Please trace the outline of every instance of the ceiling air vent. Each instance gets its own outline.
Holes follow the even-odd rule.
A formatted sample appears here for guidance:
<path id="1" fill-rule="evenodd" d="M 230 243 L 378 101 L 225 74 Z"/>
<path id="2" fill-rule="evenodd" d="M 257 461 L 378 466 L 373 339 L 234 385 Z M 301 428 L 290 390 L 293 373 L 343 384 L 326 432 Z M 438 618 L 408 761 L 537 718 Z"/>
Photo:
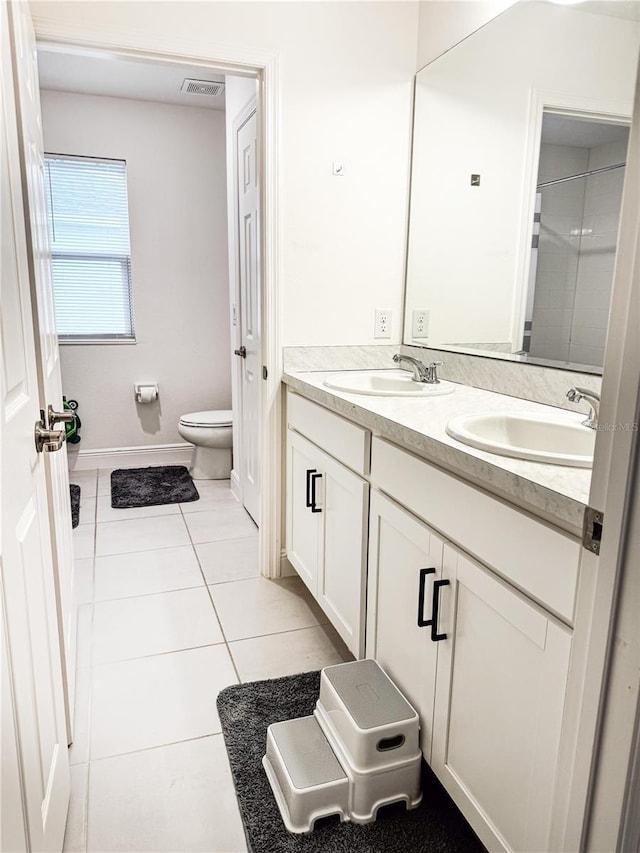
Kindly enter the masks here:
<path id="1" fill-rule="evenodd" d="M 221 95 L 224 91 L 224 83 L 202 80 L 186 78 L 183 82 L 181 89 L 182 93 L 212 97 Z"/>

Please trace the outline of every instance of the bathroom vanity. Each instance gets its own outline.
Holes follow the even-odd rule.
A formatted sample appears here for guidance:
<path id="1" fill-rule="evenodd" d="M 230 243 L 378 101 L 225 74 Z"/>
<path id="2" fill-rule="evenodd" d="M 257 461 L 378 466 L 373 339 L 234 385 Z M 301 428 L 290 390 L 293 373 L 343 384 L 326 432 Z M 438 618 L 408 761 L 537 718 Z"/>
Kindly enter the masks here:
<path id="1" fill-rule="evenodd" d="M 421 747 L 428 762 L 486 846 L 492 850 L 550 850 L 551 823 L 560 820 L 557 770 L 572 644 L 581 555 L 580 535 L 591 471 L 510 459 L 467 447 L 445 434 L 446 422 L 457 413 L 492 409 L 540 413 L 549 407 L 458 384 L 454 394 L 426 400 L 366 397 L 326 389 L 326 372 L 285 374 L 287 405 L 286 538 L 288 558 L 353 654 L 375 658 L 384 667 L 421 715 Z"/>

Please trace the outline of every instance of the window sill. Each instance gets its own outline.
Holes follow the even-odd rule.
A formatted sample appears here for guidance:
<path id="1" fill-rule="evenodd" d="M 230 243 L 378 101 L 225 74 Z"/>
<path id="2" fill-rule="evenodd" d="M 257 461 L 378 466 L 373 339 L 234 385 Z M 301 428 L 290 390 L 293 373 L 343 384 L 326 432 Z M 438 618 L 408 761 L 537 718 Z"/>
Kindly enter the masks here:
<path id="1" fill-rule="evenodd" d="M 69 346 L 114 345 L 136 345 L 137 342 L 135 338 L 126 339 L 106 338 L 73 338 L 75 339 L 58 338 L 58 342 L 60 346 Z"/>

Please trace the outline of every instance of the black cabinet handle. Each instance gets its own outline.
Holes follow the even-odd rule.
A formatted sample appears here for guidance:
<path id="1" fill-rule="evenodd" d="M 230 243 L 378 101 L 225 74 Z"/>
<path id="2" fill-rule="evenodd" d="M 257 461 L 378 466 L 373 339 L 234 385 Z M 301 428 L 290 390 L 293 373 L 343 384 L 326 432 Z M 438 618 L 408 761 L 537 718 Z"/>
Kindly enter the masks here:
<path id="1" fill-rule="evenodd" d="M 432 619 L 430 620 L 431 628 L 431 640 L 435 642 L 447 639 L 447 633 L 438 633 L 439 597 L 441 588 L 450 584 L 448 579 L 434 581 Z"/>
<path id="2" fill-rule="evenodd" d="M 426 579 L 427 575 L 431 574 L 435 574 L 436 570 L 434 566 L 429 568 L 424 568 L 420 570 L 419 581 L 418 608 L 418 616 L 417 623 L 418 627 L 426 627 L 432 624 L 432 619 L 426 620 L 423 618 L 424 610 Z"/>
<path id="3" fill-rule="evenodd" d="M 306 508 L 312 508 L 311 491 L 311 476 L 316 473 L 316 469 L 306 469 Z"/>
<path id="4" fill-rule="evenodd" d="M 311 492 L 310 505 L 312 513 L 318 513 L 322 512 L 322 509 L 316 506 L 316 483 L 318 479 L 322 477 L 322 473 L 317 473 L 314 471 L 310 474 Z"/>

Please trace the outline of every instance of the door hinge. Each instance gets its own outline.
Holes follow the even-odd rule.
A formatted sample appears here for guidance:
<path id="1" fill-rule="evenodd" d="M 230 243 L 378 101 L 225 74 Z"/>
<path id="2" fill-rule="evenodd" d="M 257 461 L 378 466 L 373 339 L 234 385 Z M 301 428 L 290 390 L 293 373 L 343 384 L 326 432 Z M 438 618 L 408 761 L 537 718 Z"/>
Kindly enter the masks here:
<path id="1" fill-rule="evenodd" d="M 599 555 L 604 523 L 604 513 L 600 511 L 588 506 L 585 511 L 583 528 L 582 545 L 590 552 Z"/>

